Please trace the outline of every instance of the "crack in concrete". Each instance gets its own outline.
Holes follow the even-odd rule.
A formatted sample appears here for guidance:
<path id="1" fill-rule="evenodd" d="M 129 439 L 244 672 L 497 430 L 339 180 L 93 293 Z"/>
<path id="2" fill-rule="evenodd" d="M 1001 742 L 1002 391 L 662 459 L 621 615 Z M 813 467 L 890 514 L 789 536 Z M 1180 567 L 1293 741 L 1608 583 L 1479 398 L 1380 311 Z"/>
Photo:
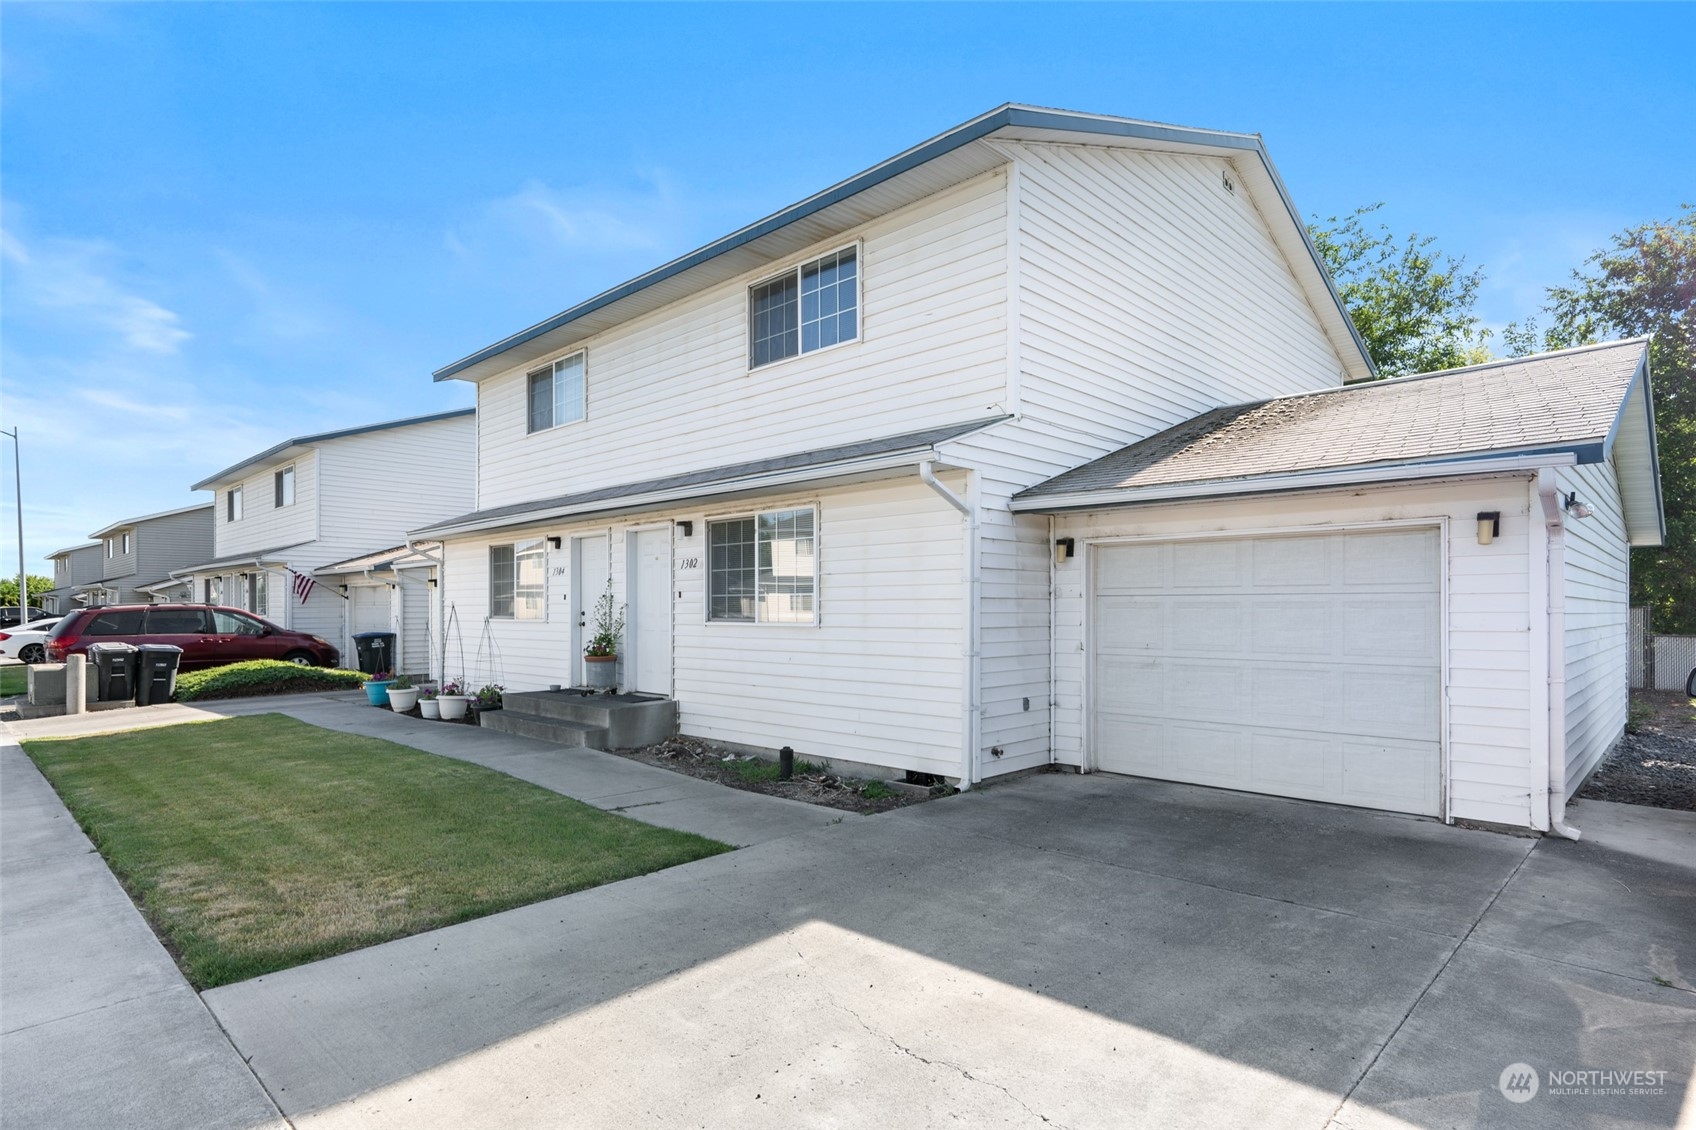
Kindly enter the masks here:
<path id="1" fill-rule="evenodd" d="M 927 1058 L 895 1039 L 892 1035 L 875 1029 L 854 1009 L 845 1004 L 826 988 L 824 995 L 830 1004 L 856 1021 L 868 1035 L 891 1046 L 901 1054 L 928 1066 L 941 1067 L 958 1073 L 963 1079 L 998 1091 L 1043 1123 L 1065 1130 L 1071 1129 L 1033 1108 L 1006 1086 L 975 1076 L 965 1067 L 947 1060 Z M 804 966 L 808 964 L 806 956 L 792 943 L 790 947 Z"/>

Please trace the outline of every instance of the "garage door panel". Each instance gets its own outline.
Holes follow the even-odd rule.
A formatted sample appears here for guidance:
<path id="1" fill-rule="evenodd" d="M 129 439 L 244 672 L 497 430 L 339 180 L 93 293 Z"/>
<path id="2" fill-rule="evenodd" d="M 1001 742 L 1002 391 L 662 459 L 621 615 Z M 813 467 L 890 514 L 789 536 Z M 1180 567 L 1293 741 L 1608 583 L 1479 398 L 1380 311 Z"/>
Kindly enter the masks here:
<path id="1" fill-rule="evenodd" d="M 1172 600 L 1170 610 L 1171 650 L 1195 653 L 1221 653 L 1240 657 L 1245 651 L 1244 627 L 1247 613 L 1246 600 L 1232 597 L 1215 597 L 1205 600 L 1184 599 Z"/>
<path id="2" fill-rule="evenodd" d="M 1163 544 L 1142 546 L 1116 546 L 1113 553 L 1099 555 L 1094 566 L 1098 593 L 1151 591 L 1156 592 L 1164 591 L 1170 587 L 1167 569 L 1170 547 Z"/>
<path id="3" fill-rule="evenodd" d="M 1332 624 L 1334 610 L 1327 601 L 1310 598 L 1264 597 L 1253 602 L 1250 614 L 1252 626 L 1250 652 L 1256 658 L 1272 658 L 1292 655 L 1323 656 L 1333 653 L 1335 648 Z"/>
<path id="4" fill-rule="evenodd" d="M 1303 798 L 1431 814 L 1439 812 L 1441 667 L 1440 540 L 1433 529 L 1217 539 L 1149 545 L 1098 547 L 1094 552 L 1092 647 L 1092 751 L 1098 768 Z M 1134 599 L 1105 586 L 1141 584 Z"/>
<path id="5" fill-rule="evenodd" d="M 1315 742 L 1310 735 L 1297 736 L 1289 734 L 1257 732 L 1249 736 L 1251 786 L 1253 790 L 1289 795 L 1299 790 L 1301 796 L 1320 795 L 1334 790 L 1334 779 L 1340 776 L 1340 755 L 1334 749 L 1335 743 Z"/>
<path id="6" fill-rule="evenodd" d="M 1436 590 L 1438 586 L 1438 540 L 1430 529 L 1346 534 L 1342 540 L 1342 583 L 1349 587 L 1392 587 L 1402 590 Z"/>
<path id="7" fill-rule="evenodd" d="M 1344 741 L 1342 745 L 1343 803 L 1436 815 L 1438 810 L 1437 782 L 1429 770 L 1437 754 L 1436 743 Z"/>
<path id="8" fill-rule="evenodd" d="M 1326 587 L 1331 581 L 1331 539 L 1327 537 L 1286 537 L 1255 540 L 1249 543 L 1252 560 L 1252 582 L 1255 587 L 1273 589 Z"/>
<path id="9" fill-rule="evenodd" d="M 1423 595 L 1378 594 L 1370 597 L 1345 597 L 1338 601 L 1342 624 L 1341 652 L 1347 656 L 1364 659 L 1379 657 L 1425 660 L 1434 664 L 1438 658 L 1438 598 L 1435 594 Z"/>
<path id="10" fill-rule="evenodd" d="M 1097 638 L 1114 651 L 1163 650 L 1167 644 L 1166 622 L 1167 604 L 1159 599 L 1124 596 L 1104 596 L 1097 601 L 1096 614 Z"/>
<path id="11" fill-rule="evenodd" d="M 1250 678 L 1252 690 L 1248 700 L 1253 720 L 1269 725 L 1314 730 L 1324 730 L 1335 713 L 1335 678 L 1328 668 L 1314 666 L 1304 667 L 1257 667 Z"/>
<path id="12" fill-rule="evenodd" d="M 1202 588 L 1233 589 L 1243 587 L 1248 581 L 1246 544 L 1236 539 L 1209 539 L 1171 545 L 1172 587 L 1179 590 Z"/>

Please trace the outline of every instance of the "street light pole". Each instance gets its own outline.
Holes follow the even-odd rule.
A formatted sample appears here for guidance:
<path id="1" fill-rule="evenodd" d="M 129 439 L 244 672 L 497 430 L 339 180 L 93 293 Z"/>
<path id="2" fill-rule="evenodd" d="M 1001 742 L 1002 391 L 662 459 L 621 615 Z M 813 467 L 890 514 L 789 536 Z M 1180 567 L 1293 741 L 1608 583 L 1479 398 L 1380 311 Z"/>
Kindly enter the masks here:
<path id="1" fill-rule="evenodd" d="M 18 549 L 19 572 L 18 577 L 19 586 L 18 623 L 21 628 L 28 620 L 28 582 L 25 561 L 25 552 L 23 538 L 23 523 L 21 493 L 21 446 L 18 435 L 18 430 L 15 426 L 10 432 L 0 431 L 0 435 L 6 435 L 14 440 L 14 459 L 17 517 Z"/>

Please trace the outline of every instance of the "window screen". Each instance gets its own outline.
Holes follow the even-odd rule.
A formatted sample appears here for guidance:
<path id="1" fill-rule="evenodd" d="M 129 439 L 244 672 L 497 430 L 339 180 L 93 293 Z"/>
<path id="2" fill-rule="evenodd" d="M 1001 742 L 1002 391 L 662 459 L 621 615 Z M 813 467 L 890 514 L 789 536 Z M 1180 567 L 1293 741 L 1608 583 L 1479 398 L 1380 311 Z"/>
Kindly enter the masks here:
<path id="1" fill-rule="evenodd" d="M 585 417 L 585 375 L 586 355 L 580 352 L 529 374 L 529 432 L 535 432 L 581 420 Z"/>

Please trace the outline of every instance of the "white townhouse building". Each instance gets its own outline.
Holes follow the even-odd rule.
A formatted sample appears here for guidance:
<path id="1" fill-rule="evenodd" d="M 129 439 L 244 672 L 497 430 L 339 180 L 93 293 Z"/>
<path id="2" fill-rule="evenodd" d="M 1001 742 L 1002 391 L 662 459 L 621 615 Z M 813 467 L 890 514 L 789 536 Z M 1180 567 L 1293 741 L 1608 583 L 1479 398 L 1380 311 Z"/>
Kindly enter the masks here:
<path id="1" fill-rule="evenodd" d="M 288 628 L 320 635 L 341 649 L 345 666 L 356 666 L 352 635 L 362 631 L 394 631 L 402 668 L 422 675 L 430 669 L 436 564 L 428 546 L 408 546 L 407 529 L 462 511 L 475 499 L 475 410 L 464 409 L 291 438 L 194 484 L 194 489 L 212 491 L 214 545 L 202 560 L 174 571 L 174 581 L 191 589 L 193 600 L 245 608 Z"/>
<path id="2" fill-rule="evenodd" d="M 411 532 L 443 543 L 442 613 L 467 627 L 447 672 L 527 690 L 586 682 L 581 657 L 596 601 L 609 590 L 626 611 L 620 681 L 626 690 L 674 697 L 685 734 L 971 783 L 1056 763 L 1437 816 L 1546 828 L 1625 722 L 1626 547 L 1662 536 L 1643 342 L 1381 384 L 1259 137 L 1009 104 L 445 367 L 435 375 L 477 386 L 475 505 Z"/>

